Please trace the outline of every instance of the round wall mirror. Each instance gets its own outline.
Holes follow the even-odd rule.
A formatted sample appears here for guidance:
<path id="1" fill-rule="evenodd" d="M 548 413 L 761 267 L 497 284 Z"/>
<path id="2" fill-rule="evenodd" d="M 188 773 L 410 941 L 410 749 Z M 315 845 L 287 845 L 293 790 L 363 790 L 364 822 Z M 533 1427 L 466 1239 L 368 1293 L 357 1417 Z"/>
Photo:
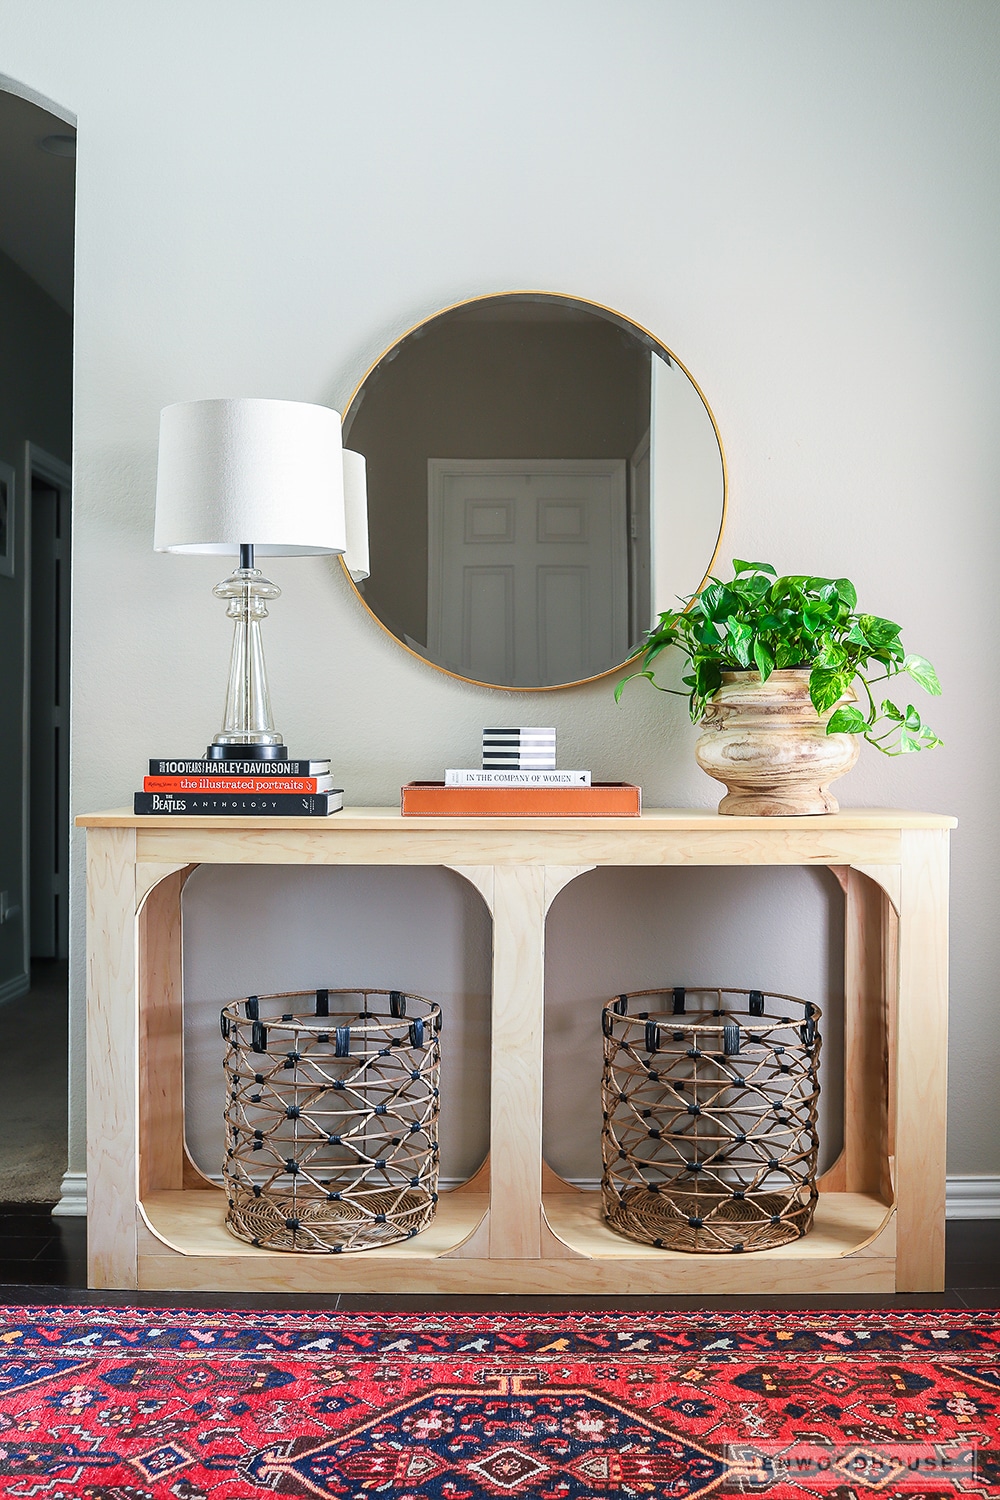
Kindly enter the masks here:
<path id="1" fill-rule="evenodd" d="M 713 565 L 727 503 L 725 465 L 715 421 L 696 383 L 664 344 L 617 312 L 556 294 L 513 292 L 463 302 L 421 323 L 385 352 L 361 381 L 344 416 L 344 442 L 367 460 L 371 575 L 357 587 L 367 607 L 393 636 L 431 665 L 478 684 L 515 689 L 548 689 L 593 679 L 622 666 L 660 612 L 696 591 Z"/>

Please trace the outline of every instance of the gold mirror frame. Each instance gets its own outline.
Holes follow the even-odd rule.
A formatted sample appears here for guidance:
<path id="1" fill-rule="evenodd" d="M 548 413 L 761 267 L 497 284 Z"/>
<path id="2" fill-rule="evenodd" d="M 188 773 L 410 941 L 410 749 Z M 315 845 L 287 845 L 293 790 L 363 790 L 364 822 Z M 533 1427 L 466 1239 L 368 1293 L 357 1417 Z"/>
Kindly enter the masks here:
<path id="1" fill-rule="evenodd" d="M 684 374 L 699 397 L 711 423 L 720 454 L 723 490 L 719 526 L 712 554 L 694 593 L 699 593 L 711 574 L 720 550 L 728 512 L 728 474 L 725 450 L 714 414 L 700 386 L 686 366 L 670 348 L 641 324 L 615 309 L 587 298 L 533 289 L 519 289 L 479 295 L 454 302 L 421 319 L 406 329 L 371 362 L 354 388 L 345 407 L 345 418 L 350 414 L 355 402 L 371 375 L 388 356 L 421 328 L 447 314 L 482 302 L 497 301 L 503 298 L 538 298 L 573 304 L 590 309 L 627 329 L 634 330 L 667 360 Z M 533 686 L 518 686 L 489 683 L 465 676 L 435 662 L 415 651 L 397 636 L 372 609 L 350 575 L 342 555 L 339 561 L 350 586 L 367 613 L 392 642 L 419 663 L 455 680 L 496 692 L 541 693 L 561 691 L 586 685 L 620 673 L 639 653 L 640 647 L 623 661 L 589 677 L 570 682 Z"/>

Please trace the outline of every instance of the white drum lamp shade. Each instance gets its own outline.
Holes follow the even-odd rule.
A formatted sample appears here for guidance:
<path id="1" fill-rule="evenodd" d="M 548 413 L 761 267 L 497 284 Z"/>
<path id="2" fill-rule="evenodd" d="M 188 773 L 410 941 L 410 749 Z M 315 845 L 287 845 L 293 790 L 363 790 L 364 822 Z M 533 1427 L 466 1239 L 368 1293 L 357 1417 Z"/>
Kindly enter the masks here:
<path id="1" fill-rule="evenodd" d="M 304 403 L 263 399 L 223 399 L 177 403 L 161 412 L 154 540 L 154 550 L 184 553 L 237 554 L 242 544 L 252 544 L 258 556 L 344 553 L 347 547 L 344 495 L 344 470 L 340 414 L 330 408 Z"/>
<path id="2" fill-rule="evenodd" d="M 352 580 L 357 584 L 370 576 L 370 564 L 366 473 L 366 461 L 364 455 L 345 448 L 343 453 L 347 548 L 343 560 Z"/>

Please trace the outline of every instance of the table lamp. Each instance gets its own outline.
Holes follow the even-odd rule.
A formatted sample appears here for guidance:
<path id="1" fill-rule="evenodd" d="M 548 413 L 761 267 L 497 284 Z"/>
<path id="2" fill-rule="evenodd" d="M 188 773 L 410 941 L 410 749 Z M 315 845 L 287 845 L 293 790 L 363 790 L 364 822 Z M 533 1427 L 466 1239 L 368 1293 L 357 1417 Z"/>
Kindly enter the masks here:
<path id="1" fill-rule="evenodd" d="M 154 550 L 239 556 L 239 567 L 212 591 L 227 602 L 227 615 L 235 622 L 223 726 L 205 752 L 208 759 L 287 760 L 287 750 L 273 722 L 259 626 L 280 589 L 255 567 L 255 556 L 348 554 L 344 457 L 340 413 L 318 405 L 267 399 L 223 399 L 177 403 L 161 413 L 154 541 Z M 355 532 L 354 555 L 344 560 L 367 573 L 367 532 L 363 458 L 359 471 L 351 456 L 349 491 Z"/>

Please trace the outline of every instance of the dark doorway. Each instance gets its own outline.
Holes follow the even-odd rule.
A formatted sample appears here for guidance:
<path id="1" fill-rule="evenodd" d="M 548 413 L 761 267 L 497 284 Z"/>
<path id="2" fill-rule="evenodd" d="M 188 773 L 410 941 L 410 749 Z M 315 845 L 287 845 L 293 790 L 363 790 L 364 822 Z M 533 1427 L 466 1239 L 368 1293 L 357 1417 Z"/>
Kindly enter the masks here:
<path id="1" fill-rule="evenodd" d="M 72 429 L 72 327 L 74 260 L 75 130 L 65 120 L 15 91 L 0 90 L 0 466 L 7 483 L 8 521 L 0 578 L 0 924 L 0 1050 L 5 1060 L 3 1135 L 0 1141 L 0 1202 L 50 1206 L 68 1194 L 67 1061 L 67 901 L 69 852 L 68 735 L 70 472 Z"/>
<path id="2" fill-rule="evenodd" d="M 66 959 L 68 950 L 69 753 L 70 494 L 69 473 L 61 463 L 30 452 L 30 720 L 28 774 L 29 795 L 30 951 L 32 959 Z"/>

